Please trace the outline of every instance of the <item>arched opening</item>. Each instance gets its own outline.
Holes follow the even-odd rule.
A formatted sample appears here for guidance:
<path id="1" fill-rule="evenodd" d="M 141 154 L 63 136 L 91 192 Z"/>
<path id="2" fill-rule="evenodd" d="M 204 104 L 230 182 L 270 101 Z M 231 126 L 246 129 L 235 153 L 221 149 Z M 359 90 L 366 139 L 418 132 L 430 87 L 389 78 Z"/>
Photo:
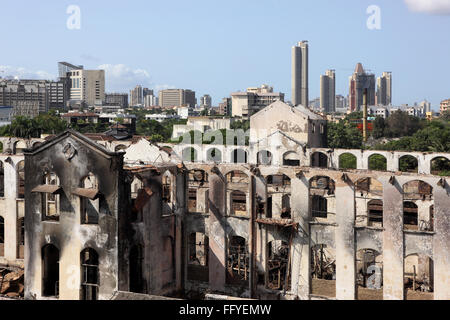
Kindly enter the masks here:
<path id="1" fill-rule="evenodd" d="M 188 148 L 183 149 L 182 153 L 182 157 L 183 161 L 190 162 L 196 162 L 197 160 L 197 152 L 195 149 L 195 148 L 190 147 Z"/>
<path id="2" fill-rule="evenodd" d="M 383 155 L 377 154 L 372 154 L 368 159 L 368 166 L 369 170 L 380 171 L 387 171 L 387 159 Z"/>
<path id="3" fill-rule="evenodd" d="M 383 226 L 383 185 L 377 180 L 370 177 L 366 177 L 358 180 L 355 184 L 355 193 L 356 215 L 356 225 L 360 226 L 381 227 Z"/>
<path id="4" fill-rule="evenodd" d="M 43 269 L 42 276 L 43 274 L 42 281 L 42 295 L 45 297 L 51 297 L 59 295 L 59 250 L 53 244 L 47 244 L 42 249 L 42 265 Z"/>
<path id="5" fill-rule="evenodd" d="M 314 152 L 311 156 L 311 167 L 323 168 L 327 168 L 328 166 L 328 156 L 321 152 Z"/>
<path id="6" fill-rule="evenodd" d="M 291 219 L 291 213 L 290 196 L 289 194 L 285 194 L 282 198 L 282 205 L 281 218 L 284 219 Z"/>
<path id="7" fill-rule="evenodd" d="M 143 208 L 145 204 L 144 201 L 137 201 L 139 200 L 147 198 L 147 194 L 144 188 L 144 183 L 139 176 L 135 175 L 131 184 L 131 211 L 130 222 L 138 223 L 143 221 Z"/>
<path id="8" fill-rule="evenodd" d="M 17 224 L 18 233 L 17 234 L 17 240 L 18 244 L 17 249 L 17 255 L 18 259 L 24 259 L 24 252 L 25 236 L 24 219 L 23 217 L 18 219 Z"/>
<path id="9" fill-rule="evenodd" d="M 248 282 L 250 273 L 249 262 L 248 245 L 246 240 L 242 237 L 237 236 L 233 236 L 229 238 L 227 252 L 227 273 L 226 280 L 227 284 L 236 285 L 246 285 Z"/>
<path id="10" fill-rule="evenodd" d="M 143 266 L 144 260 L 144 254 L 143 247 L 139 244 L 134 246 L 130 249 L 129 256 L 129 282 L 130 292 L 141 293 L 145 293 L 144 290 Z"/>
<path id="11" fill-rule="evenodd" d="M 2 257 L 4 256 L 4 252 L 5 238 L 4 239 L 5 233 L 5 226 L 4 219 L 1 215 L 0 218 L 0 257 Z"/>
<path id="12" fill-rule="evenodd" d="M 17 164 L 17 179 L 18 183 L 17 188 L 17 198 L 22 199 L 26 198 L 25 197 L 25 164 L 24 159 Z"/>
<path id="13" fill-rule="evenodd" d="M 323 296 L 332 298 L 336 297 L 336 257 L 334 248 L 331 248 L 324 244 L 318 244 L 311 247 L 311 255 L 310 259 L 311 265 L 311 294 Z"/>
<path id="14" fill-rule="evenodd" d="M 99 278 L 99 258 L 97 253 L 94 249 L 86 248 L 81 253 L 81 300 L 98 300 Z"/>
<path id="15" fill-rule="evenodd" d="M 290 152 L 286 152 L 283 156 L 283 166 L 300 166 L 300 157 L 297 153 L 293 151 L 288 151 Z"/>
<path id="16" fill-rule="evenodd" d="M 222 153 L 219 149 L 215 148 L 214 148 L 207 150 L 207 161 L 210 162 L 214 162 L 218 163 L 222 162 Z"/>
<path id="17" fill-rule="evenodd" d="M 230 215 L 247 216 L 247 194 L 249 186 L 249 178 L 244 172 L 235 170 L 230 172 L 226 175 L 227 187 L 228 213 Z"/>
<path id="18" fill-rule="evenodd" d="M 438 157 L 431 160 L 431 172 L 433 175 L 446 176 L 450 176 L 450 160 L 444 157 Z"/>
<path id="19" fill-rule="evenodd" d="M 99 186 L 97 177 L 93 173 L 89 173 L 85 178 L 81 180 L 81 187 L 84 189 L 81 195 L 79 195 L 80 203 L 80 212 L 81 224 L 98 224 L 99 218 L 100 202 L 98 198 L 98 194 Z"/>
<path id="20" fill-rule="evenodd" d="M 290 254 L 290 249 L 288 243 L 284 241 L 280 240 L 274 240 L 269 242 L 267 246 L 267 253 L 266 276 L 266 288 L 273 290 L 284 290 L 288 291 L 291 287 L 291 273 L 289 256 Z"/>
<path id="21" fill-rule="evenodd" d="M 4 184 L 5 186 L 4 179 L 4 166 L 2 161 L 0 161 L 0 197 L 4 197 Z"/>
<path id="22" fill-rule="evenodd" d="M 334 222 L 335 218 L 335 210 L 336 206 L 335 195 L 335 182 L 328 177 L 324 176 L 316 176 L 311 178 L 309 191 L 310 195 L 310 212 L 312 219 L 318 222 Z"/>
<path id="23" fill-rule="evenodd" d="M 119 145 L 115 147 L 115 152 L 124 151 L 127 149 L 127 146 L 123 145 Z"/>
<path id="24" fill-rule="evenodd" d="M 357 300 L 383 300 L 383 276 L 382 272 L 383 268 L 383 259 L 381 254 L 375 250 L 371 249 L 362 249 L 356 252 L 356 279 L 357 289 L 356 294 Z"/>
<path id="25" fill-rule="evenodd" d="M 209 270 L 208 266 L 209 250 L 209 239 L 205 234 L 196 232 L 198 233 L 191 233 L 189 237 L 188 268 L 188 280 L 196 281 L 209 282 Z"/>
<path id="26" fill-rule="evenodd" d="M 27 145 L 25 141 L 26 140 L 20 140 L 16 142 L 15 142 L 14 146 L 15 154 L 22 154 L 24 149 L 27 149 Z"/>
<path id="27" fill-rule="evenodd" d="M 434 270 L 433 260 L 429 257 L 422 254 L 410 254 L 404 258 L 404 279 L 405 289 L 404 291 L 406 300 L 434 300 Z"/>
<path id="28" fill-rule="evenodd" d="M 357 160 L 356 156 L 350 153 L 344 153 L 339 156 L 339 168 L 342 169 L 357 169 Z"/>
<path id="29" fill-rule="evenodd" d="M 399 170 L 402 172 L 408 172 L 417 173 L 418 171 L 418 162 L 417 158 L 414 157 L 409 155 L 405 155 L 405 156 L 400 157 L 399 162 Z"/>
<path id="30" fill-rule="evenodd" d="M 36 141 L 38 142 L 34 142 L 32 145 L 32 148 L 36 148 L 42 144 L 42 142 Z"/>
<path id="31" fill-rule="evenodd" d="M 247 163 L 247 152 L 244 150 L 240 149 L 236 149 L 232 151 L 232 163 Z"/>
<path id="32" fill-rule="evenodd" d="M 266 150 L 262 150 L 264 151 L 259 151 L 257 154 L 257 164 L 260 165 L 271 165 L 273 157 L 271 152 Z"/>
<path id="33" fill-rule="evenodd" d="M 415 180 L 404 184 L 403 187 L 403 196 L 404 230 L 410 230 L 429 231 L 433 230 L 433 217 L 430 208 L 433 204 L 433 188 L 427 183 L 419 180 Z"/>

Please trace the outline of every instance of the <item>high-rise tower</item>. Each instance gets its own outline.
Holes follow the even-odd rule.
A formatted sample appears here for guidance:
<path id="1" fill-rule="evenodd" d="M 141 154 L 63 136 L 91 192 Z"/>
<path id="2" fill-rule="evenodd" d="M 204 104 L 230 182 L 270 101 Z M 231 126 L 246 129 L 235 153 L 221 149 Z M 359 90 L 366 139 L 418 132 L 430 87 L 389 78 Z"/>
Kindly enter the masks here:
<path id="1" fill-rule="evenodd" d="M 302 41 L 292 48 L 292 102 L 294 106 L 301 104 L 305 107 L 308 107 L 309 101 L 308 93 L 309 89 L 308 80 L 308 65 L 309 61 L 308 54 L 308 41 Z"/>
<path id="2" fill-rule="evenodd" d="M 325 75 L 321 75 L 320 80 L 320 108 L 321 112 L 330 113 L 335 112 L 336 97 L 335 90 L 335 70 L 327 70 Z"/>

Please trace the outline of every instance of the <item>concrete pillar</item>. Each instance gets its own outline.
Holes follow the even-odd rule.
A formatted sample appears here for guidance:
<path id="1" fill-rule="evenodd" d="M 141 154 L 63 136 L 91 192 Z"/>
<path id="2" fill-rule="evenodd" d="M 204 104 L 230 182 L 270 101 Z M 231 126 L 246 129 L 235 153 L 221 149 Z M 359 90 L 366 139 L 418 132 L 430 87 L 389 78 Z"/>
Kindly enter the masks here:
<path id="1" fill-rule="evenodd" d="M 434 300 L 450 300 L 450 217 L 449 211 L 450 205 L 450 187 L 447 181 L 444 188 L 437 185 L 433 186 L 433 194 L 435 206 L 434 213 L 434 221 L 435 234 L 433 238 L 434 275 Z"/>
<path id="2" fill-rule="evenodd" d="M 396 153 L 392 153 L 388 155 L 385 155 L 387 160 L 387 171 L 395 172 L 399 171 L 399 157 Z"/>
<path id="3" fill-rule="evenodd" d="M 428 167 L 427 165 L 426 156 L 422 154 L 417 157 L 418 163 L 418 173 L 421 174 L 430 174 L 431 168 L 430 164 L 428 162 Z"/>
<path id="4" fill-rule="evenodd" d="M 225 231 L 222 219 L 226 211 L 226 185 L 224 176 L 211 173 L 209 177 L 209 210 L 210 214 L 208 224 L 210 225 L 209 252 L 209 272 L 210 286 L 212 290 L 223 291 L 226 283 L 226 258 L 225 235 Z"/>
<path id="5" fill-rule="evenodd" d="M 383 181 L 383 227 L 384 225 L 383 240 L 383 294 L 384 300 L 404 300 L 404 294 L 403 271 L 404 259 L 403 222 L 403 201 L 402 188 L 395 178 L 394 186 L 387 181 Z"/>
<path id="6" fill-rule="evenodd" d="M 356 157 L 357 159 L 357 166 L 356 168 L 361 170 L 366 169 L 367 171 L 368 167 L 364 168 L 364 156 L 363 151 Z"/>
<path id="7" fill-rule="evenodd" d="M 293 294 L 297 294 L 300 300 L 309 300 L 310 288 L 310 228 L 309 223 L 310 219 L 309 198 L 309 181 L 306 177 L 302 175 L 301 178 L 292 178 L 291 183 L 292 192 L 291 197 L 291 205 L 292 217 L 294 221 L 299 223 L 298 233 L 296 235 L 293 240 L 292 251 L 292 282 L 291 286 Z"/>
<path id="8" fill-rule="evenodd" d="M 355 211 L 355 204 L 354 191 L 352 186 L 342 181 L 336 181 L 336 221 L 337 225 L 335 233 L 336 253 L 336 298 L 339 300 L 355 300 L 355 235 L 354 231 Z"/>

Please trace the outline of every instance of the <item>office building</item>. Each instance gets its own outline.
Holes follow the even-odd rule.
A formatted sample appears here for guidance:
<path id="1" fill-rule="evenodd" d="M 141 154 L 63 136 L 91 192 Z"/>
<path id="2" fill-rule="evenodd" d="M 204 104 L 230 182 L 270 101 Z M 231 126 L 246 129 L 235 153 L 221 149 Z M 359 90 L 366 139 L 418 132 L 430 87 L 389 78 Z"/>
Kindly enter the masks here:
<path id="1" fill-rule="evenodd" d="M 210 95 L 207 94 L 203 96 L 200 99 L 200 105 L 201 107 L 205 107 L 210 108 L 212 105 L 212 99 Z"/>
<path id="2" fill-rule="evenodd" d="M 196 101 L 195 92 L 191 90 L 183 89 L 168 89 L 159 91 L 159 106 L 164 108 L 168 107 L 181 106 L 189 105 L 191 107 L 195 107 Z"/>
<path id="3" fill-rule="evenodd" d="M 336 111 L 336 105 L 335 107 L 336 99 L 335 88 L 336 84 L 335 71 L 333 70 L 327 70 L 325 75 L 321 75 L 320 80 L 320 111 L 327 113 L 332 113 Z"/>
<path id="4" fill-rule="evenodd" d="M 105 100 L 104 105 L 109 106 L 118 106 L 123 109 L 128 107 L 129 106 L 128 101 L 128 94 L 124 93 L 106 93 L 105 96 Z"/>
<path id="5" fill-rule="evenodd" d="M 440 110 L 441 114 L 442 114 L 447 111 L 450 110 L 450 99 L 446 99 L 448 100 L 443 100 L 440 105 Z"/>
<path id="6" fill-rule="evenodd" d="M 263 85 L 258 88 L 256 87 L 248 88 L 246 92 L 235 92 L 231 94 L 231 113 L 232 117 L 240 117 L 247 118 L 258 111 L 278 100 L 284 102 L 284 93 L 277 92 L 273 92 L 273 88 L 267 85 Z"/>
<path id="7" fill-rule="evenodd" d="M 26 113 L 32 116 L 42 113 L 48 112 L 49 106 L 49 89 L 47 85 L 48 81 L 44 80 L 12 80 L 0 79 L 0 106 L 7 106 L 14 107 L 16 114 L 20 108 L 20 110 L 33 110 Z M 21 111 L 17 114 L 23 114 L 23 112 Z"/>
<path id="8" fill-rule="evenodd" d="M 88 70 L 80 69 L 78 70 L 74 70 L 70 72 L 70 79 L 71 83 L 70 96 L 71 103 L 80 103 L 83 105 L 90 106 L 101 105 L 105 99 L 105 70 Z"/>
<path id="9" fill-rule="evenodd" d="M 140 106 L 144 104 L 143 97 L 143 90 L 142 86 L 138 85 L 134 88 L 135 89 L 130 90 L 130 106 Z"/>
<path id="10" fill-rule="evenodd" d="M 308 41 L 302 41 L 292 48 L 292 102 L 294 106 L 301 104 L 306 107 L 308 107 L 309 98 L 308 71 L 308 65 L 309 61 L 308 54 L 309 49 L 308 45 Z"/>

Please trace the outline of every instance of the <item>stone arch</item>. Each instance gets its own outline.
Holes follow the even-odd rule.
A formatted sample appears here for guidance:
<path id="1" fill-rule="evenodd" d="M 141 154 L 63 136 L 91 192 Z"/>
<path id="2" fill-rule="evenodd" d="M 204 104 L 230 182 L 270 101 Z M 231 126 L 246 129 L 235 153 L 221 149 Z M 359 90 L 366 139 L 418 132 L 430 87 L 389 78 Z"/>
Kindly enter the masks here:
<path id="1" fill-rule="evenodd" d="M 196 149 L 192 147 L 187 147 L 182 150 L 182 160 L 188 162 L 197 162 L 198 158 L 198 153 Z"/>
<path id="2" fill-rule="evenodd" d="M 436 157 L 432 159 L 431 158 L 430 164 L 431 170 L 431 174 L 436 175 L 446 176 L 450 176 L 450 159 L 442 156 L 438 157 Z"/>
<path id="3" fill-rule="evenodd" d="M 300 161 L 300 157 L 297 152 L 293 151 L 288 151 L 283 154 L 283 165 L 286 166 L 300 166 L 301 162 Z"/>
<path id="4" fill-rule="evenodd" d="M 218 163 L 222 162 L 222 152 L 217 148 L 212 148 L 207 150 L 207 161 L 210 162 L 214 162 Z"/>
<path id="5" fill-rule="evenodd" d="M 325 153 L 321 152 L 313 152 L 310 159 L 311 167 L 322 168 L 327 168 L 328 166 L 328 157 Z"/>
<path id="6" fill-rule="evenodd" d="M 343 153 L 339 155 L 339 169 L 357 169 L 357 157 L 351 153 Z"/>
<path id="7" fill-rule="evenodd" d="M 310 264 L 311 262 L 310 276 L 311 284 L 310 293 L 314 295 L 318 295 L 332 298 L 336 297 L 336 252 L 334 248 L 330 247 L 322 243 L 311 246 L 310 253 Z"/>
<path id="8" fill-rule="evenodd" d="M 250 274 L 249 259 L 248 241 L 243 237 L 235 235 L 227 235 L 227 271 L 226 280 L 227 284 L 234 285 L 244 285 L 248 283 Z"/>
<path id="9" fill-rule="evenodd" d="M 356 225 L 362 226 L 381 227 L 383 226 L 383 186 L 381 182 L 371 177 L 366 177 L 357 180 L 355 183 L 355 190 L 356 220 Z"/>
<path id="10" fill-rule="evenodd" d="M 248 152 L 242 149 L 234 149 L 231 154 L 231 162 L 234 163 L 247 163 L 248 161 Z"/>
<path id="11" fill-rule="evenodd" d="M 377 153 L 373 153 L 375 154 L 371 154 L 368 158 L 368 168 L 369 170 L 380 171 L 387 171 L 387 158 L 381 154 Z"/>
<path id="12" fill-rule="evenodd" d="M 418 171 L 418 159 L 415 157 L 411 155 L 404 155 L 399 158 L 399 170 L 403 172 L 410 172 L 417 173 Z"/>
<path id="13" fill-rule="evenodd" d="M 59 295 L 59 264 L 60 254 L 59 250 L 54 244 L 48 244 L 43 246 L 41 251 L 42 261 L 42 296 L 48 297 L 57 296 Z"/>
<path id="14" fill-rule="evenodd" d="M 356 251 L 356 300 L 383 300 L 383 257 L 381 253 L 371 248 L 366 248 Z"/>
<path id="15" fill-rule="evenodd" d="M 404 291 L 406 300 L 433 300 L 434 282 L 434 262 L 432 258 L 424 254 L 418 253 L 412 253 L 404 257 L 404 282 L 405 286 Z"/>
<path id="16" fill-rule="evenodd" d="M 271 152 L 267 150 L 262 150 L 257 153 L 257 164 L 260 165 L 271 165 L 273 161 L 273 156 Z"/>
<path id="17" fill-rule="evenodd" d="M 310 179 L 309 184 L 310 213 L 311 218 L 319 220 L 324 219 L 328 220 L 329 219 L 335 218 L 335 184 L 334 180 L 326 176 L 315 176 Z"/>

